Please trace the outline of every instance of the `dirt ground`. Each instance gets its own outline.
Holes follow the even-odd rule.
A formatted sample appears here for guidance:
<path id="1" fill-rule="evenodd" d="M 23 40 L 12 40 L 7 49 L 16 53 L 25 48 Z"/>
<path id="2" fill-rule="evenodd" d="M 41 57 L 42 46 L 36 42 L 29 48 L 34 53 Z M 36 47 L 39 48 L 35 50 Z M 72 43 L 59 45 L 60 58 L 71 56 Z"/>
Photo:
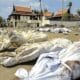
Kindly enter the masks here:
<path id="1" fill-rule="evenodd" d="M 0 80 L 14 80 L 14 76 L 15 78 L 14 73 L 15 73 L 17 69 L 22 68 L 26 68 L 24 69 L 30 70 L 35 63 L 36 61 L 28 63 L 27 63 L 14 66 L 14 67 L 7 68 L 0 65 Z M 46 34 L 48 34 L 48 39 L 59 38 L 61 37 L 69 39 L 73 41 L 79 41 L 80 39 L 80 34 L 78 33 L 79 34 L 72 32 L 74 33 L 64 34 L 60 33 L 56 34 L 47 32 Z"/>
<path id="2" fill-rule="evenodd" d="M 17 69 L 22 68 L 23 68 L 29 71 L 35 63 L 37 61 L 35 60 L 27 63 L 25 63 L 21 64 L 13 66 L 14 67 L 5 67 L 1 65 L 0 66 L 0 80 L 15 80 L 15 78 L 14 73 L 15 73 Z"/>

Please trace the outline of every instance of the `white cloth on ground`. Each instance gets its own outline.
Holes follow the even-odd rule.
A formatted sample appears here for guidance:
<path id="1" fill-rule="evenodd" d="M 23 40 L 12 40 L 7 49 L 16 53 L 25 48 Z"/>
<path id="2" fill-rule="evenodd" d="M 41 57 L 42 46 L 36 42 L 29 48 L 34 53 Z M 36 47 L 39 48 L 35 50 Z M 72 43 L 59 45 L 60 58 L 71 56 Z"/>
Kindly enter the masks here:
<path id="1" fill-rule="evenodd" d="M 26 74 L 26 78 L 20 80 L 54 80 L 52 79 L 57 80 L 71 80 L 72 78 L 75 79 L 79 77 L 80 77 L 80 64 L 78 65 L 73 69 L 72 68 L 72 72 L 70 72 L 70 71 L 63 63 L 67 62 L 68 61 L 80 61 L 80 42 L 78 42 L 71 45 L 71 46 L 66 49 L 64 49 L 60 52 L 55 51 L 57 52 L 52 52 L 44 54 L 41 55 L 34 66 L 31 71 L 30 70 L 28 77 Z"/>

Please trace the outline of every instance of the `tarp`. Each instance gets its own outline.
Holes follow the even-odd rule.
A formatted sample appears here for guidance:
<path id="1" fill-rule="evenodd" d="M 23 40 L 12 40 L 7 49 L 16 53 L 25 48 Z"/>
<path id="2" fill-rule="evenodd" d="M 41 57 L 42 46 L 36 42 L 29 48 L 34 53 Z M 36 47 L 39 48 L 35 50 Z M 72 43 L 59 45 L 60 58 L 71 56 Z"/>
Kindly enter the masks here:
<path id="1" fill-rule="evenodd" d="M 80 42 L 75 42 L 77 43 L 74 43 L 67 48 L 65 48 L 60 51 L 55 51 L 44 54 L 42 54 L 39 58 L 36 63 L 31 70 L 32 71 L 27 72 L 27 71 L 25 72 L 29 74 L 27 75 L 23 78 L 20 77 L 23 76 L 24 75 L 19 75 L 24 72 L 23 71 L 22 69 L 16 71 L 18 72 L 15 73 L 15 77 L 16 75 L 19 79 L 20 78 L 20 80 L 54 80 L 52 79 L 57 80 L 70 80 L 75 79 L 79 77 L 80 77 Z M 20 73 L 19 72 L 20 70 Z"/>

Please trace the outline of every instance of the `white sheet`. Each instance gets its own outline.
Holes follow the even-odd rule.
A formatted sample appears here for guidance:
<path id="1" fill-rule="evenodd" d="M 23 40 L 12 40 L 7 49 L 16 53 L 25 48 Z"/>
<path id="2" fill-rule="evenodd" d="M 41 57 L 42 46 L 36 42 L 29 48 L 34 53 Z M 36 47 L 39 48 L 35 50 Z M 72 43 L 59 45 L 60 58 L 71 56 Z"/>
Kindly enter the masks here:
<path id="1" fill-rule="evenodd" d="M 76 42 L 78 43 L 75 43 L 71 45 L 66 49 L 63 49 L 60 53 L 59 51 L 47 53 L 46 54 L 42 54 L 39 58 L 36 63 L 33 67 L 30 72 L 27 72 L 30 74 L 26 75 L 26 78 L 20 80 L 68 80 L 75 79 L 79 77 L 80 77 L 80 64 L 74 65 L 76 64 L 72 65 L 76 67 L 74 68 L 68 67 L 70 66 L 65 63 L 68 61 L 80 61 L 80 42 Z M 63 65 L 65 64 L 68 66 Z"/>

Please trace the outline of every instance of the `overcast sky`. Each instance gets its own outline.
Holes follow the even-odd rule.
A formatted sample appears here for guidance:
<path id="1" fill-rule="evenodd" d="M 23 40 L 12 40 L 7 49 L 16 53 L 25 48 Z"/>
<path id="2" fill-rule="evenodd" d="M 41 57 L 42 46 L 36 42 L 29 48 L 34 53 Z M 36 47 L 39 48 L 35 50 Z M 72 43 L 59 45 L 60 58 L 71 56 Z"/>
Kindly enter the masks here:
<path id="1" fill-rule="evenodd" d="M 0 16 L 5 17 L 3 18 L 7 18 L 9 14 L 10 14 L 12 10 L 13 4 L 17 6 L 30 6 L 34 9 L 39 9 L 39 0 L 0 0 Z M 60 9 L 61 9 L 62 5 L 62 1 L 61 3 L 62 0 L 42 0 L 43 9 L 44 8 L 45 8 L 49 10 L 50 11 L 54 12 Z M 77 9 L 79 9 L 80 7 L 80 0 L 64 0 L 64 8 L 66 8 L 69 1 L 72 1 L 73 5 L 72 8 L 72 12 L 75 13 L 76 13 Z"/>

